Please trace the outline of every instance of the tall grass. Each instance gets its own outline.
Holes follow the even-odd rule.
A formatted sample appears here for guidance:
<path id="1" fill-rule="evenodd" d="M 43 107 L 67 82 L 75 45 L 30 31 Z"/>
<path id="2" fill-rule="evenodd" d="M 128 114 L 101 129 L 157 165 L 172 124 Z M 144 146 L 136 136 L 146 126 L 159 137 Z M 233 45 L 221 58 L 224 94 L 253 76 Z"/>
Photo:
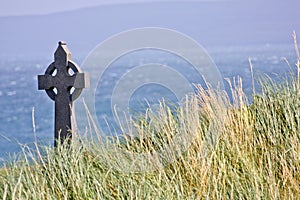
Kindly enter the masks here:
<path id="1" fill-rule="evenodd" d="M 261 82 L 262 92 L 254 96 L 250 105 L 242 89 L 242 83 L 240 79 L 230 85 L 231 89 L 231 96 L 223 91 L 218 91 L 211 89 L 204 89 L 198 85 L 198 93 L 186 98 L 185 102 L 175 111 L 170 109 L 162 102 L 159 109 L 155 111 L 149 110 L 141 119 L 132 122 L 127 126 L 134 127 L 135 134 L 128 133 L 123 137 L 113 138 L 109 140 L 93 140 L 85 141 L 81 138 L 75 138 L 70 145 L 61 145 L 56 149 L 44 147 L 35 150 L 24 148 L 23 158 L 17 162 L 8 164 L 0 170 L 0 193 L 3 199 L 300 199 L 300 95 L 299 76 L 300 60 L 297 65 L 297 73 L 293 75 L 291 79 L 285 79 L 280 83 L 276 83 L 270 79 L 266 78 Z"/>

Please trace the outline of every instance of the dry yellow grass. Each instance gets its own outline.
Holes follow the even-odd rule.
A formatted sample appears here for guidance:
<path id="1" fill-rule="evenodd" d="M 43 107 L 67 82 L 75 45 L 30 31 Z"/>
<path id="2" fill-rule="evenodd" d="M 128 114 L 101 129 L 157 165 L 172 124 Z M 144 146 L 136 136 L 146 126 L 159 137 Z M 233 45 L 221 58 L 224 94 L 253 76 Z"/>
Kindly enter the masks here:
<path id="1" fill-rule="evenodd" d="M 87 141 L 81 138 L 74 139 L 70 147 L 60 146 L 55 150 L 50 148 L 45 148 L 37 150 L 24 149 L 24 158 L 16 164 L 11 164 L 0 170 L 0 195 L 5 199 L 300 199 L 300 112 L 299 61 L 300 57 L 298 53 L 297 73 L 292 75 L 290 80 L 284 80 L 280 83 L 275 83 L 266 77 L 261 83 L 262 92 L 254 96 L 250 105 L 242 89 L 242 83 L 240 79 L 231 85 L 232 101 L 226 92 L 209 89 L 205 90 L 199 85 L 197 95 L 188 97 L 184 103 L 176 110 L 171 110 L 162 102 L 160 108 L 155 112 L 150 110 L 141 118 L 129 125 L 135 126 L 138 134 L 128 137 L 116 138 L 100 142 L 95 140 Z"/>

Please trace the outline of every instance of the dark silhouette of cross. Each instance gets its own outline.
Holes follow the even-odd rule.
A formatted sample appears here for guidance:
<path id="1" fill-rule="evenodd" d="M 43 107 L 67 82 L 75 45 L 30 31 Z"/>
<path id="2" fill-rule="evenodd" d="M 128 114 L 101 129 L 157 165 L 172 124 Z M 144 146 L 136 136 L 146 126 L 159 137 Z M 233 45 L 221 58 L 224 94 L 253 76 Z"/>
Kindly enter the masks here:
<path id="1" fill-rule="evenodd" d="M 89 79 L 87 74 L 81 73 L 79 68 L 71 59 L 71 54 L 67 47 L 65 42 L 59 42 L 59 45 L 54 55 L 54 62 L 50 64 L 45 73 L 45 75 L 38 75 L 38 90 L 45 90 L 50 98 L 55 101 L 55 122 L 54 135 L 55 139 L 54 144 L 55 148 L 59 139 L 61 144 L 67 139 L 72 139 L 72 131 L 75 131 L 76 122 L 74 118 L 75 116 L 73 105 L 73 101 L 78 98 L 83 88 L 88 87 L 89 83 Z"/>

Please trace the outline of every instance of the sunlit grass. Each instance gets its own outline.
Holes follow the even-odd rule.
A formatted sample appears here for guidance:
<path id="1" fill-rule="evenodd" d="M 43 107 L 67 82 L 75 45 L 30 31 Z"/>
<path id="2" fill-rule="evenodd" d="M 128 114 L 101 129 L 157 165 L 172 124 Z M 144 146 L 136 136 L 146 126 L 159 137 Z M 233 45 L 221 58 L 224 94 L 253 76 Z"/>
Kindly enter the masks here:
<path id="1" fill-rule="evenodd" d="M 128 130 L 136 130 L 122 137 L 105 140 L 86 140 L 80 137 L 74 138 L 70 146 L 66 145 L 60 146 L 56 149 L 45 147 L 34 149 L 24 148 L 23 158 L 15 162 L 10 162 L 0 170 L 0 195 L 5 199 L 300 199 L 300 109 L 299 60 L 296 66 L 297 73 L 293 74 L 290 79 L 283 79 L 279 84 L 268 78 L 263 78 L 261 82 L 262 91 L 254 96 L 250 104 L 242 89 L 242 83 L 239 79 L 231 84 L 231 94 L 211 89 L 204 89 L 199 85 L 197 94 L 187 97 L 185 102 L 176 110 L 171 110 L 162 101 L 158 110 L 153 111 L 149 109 L 145 115 L 129 124 Z"/>

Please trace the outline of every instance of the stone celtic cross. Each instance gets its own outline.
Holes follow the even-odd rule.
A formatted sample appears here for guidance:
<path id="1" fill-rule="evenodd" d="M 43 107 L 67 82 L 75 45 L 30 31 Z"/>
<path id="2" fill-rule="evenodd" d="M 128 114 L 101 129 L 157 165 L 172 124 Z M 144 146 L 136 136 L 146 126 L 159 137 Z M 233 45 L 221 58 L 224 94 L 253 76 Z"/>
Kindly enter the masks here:
<path id="1" fill-rule="evenodd" d="M 54 62 L 50 64 L 46 70 L 44 75 L 38 75 L 38 90 L 45 90 L 47 94 L 55 103 L 55 122 L 54 135 L 55 139 L 54 144 L 55 148 L 57 146 L 58 138 L 62 144 L 66 139 L 72 139 L 72 131 L 76 131 L 76 126 L 75 115 L 73 107 L 73 101 L 78 98 L 82 91 L 82 89 L 88 87 L 89 83 L 89 78 L 87 73 L 81 73 L 80 69 L 71 59 L 71 54 L 67 47 L 65 42 L 59 42 L 58 48 L 56 50 L 54 56 Z"/>

